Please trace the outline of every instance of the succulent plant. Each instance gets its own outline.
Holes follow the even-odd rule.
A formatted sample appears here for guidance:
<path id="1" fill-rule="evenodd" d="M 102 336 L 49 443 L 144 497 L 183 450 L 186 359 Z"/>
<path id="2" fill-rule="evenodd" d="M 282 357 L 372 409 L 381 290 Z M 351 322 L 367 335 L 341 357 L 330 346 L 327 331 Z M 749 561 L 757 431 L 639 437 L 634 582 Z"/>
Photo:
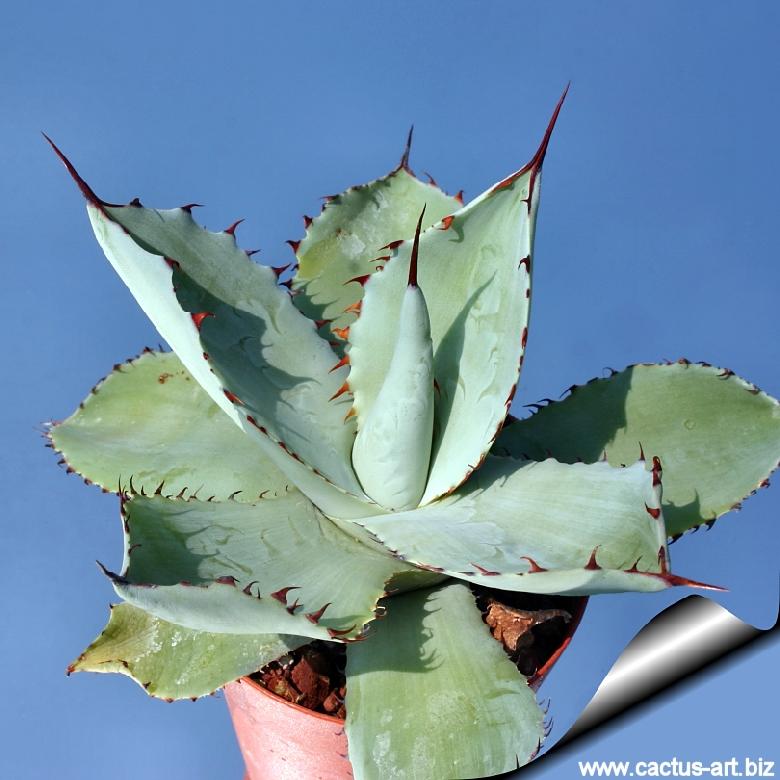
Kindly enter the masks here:
<path id="1" fill-rule="evenodd" d="M 47 432 L 67 468 L 120 498 L 125 547 L 121 574 L 104 570 L 124 603 L 112 608 L 109 624 L 70 669 L 126 673 L 156 697 L 200 697 L 315 639 L 346 644 L 348 752 L 357 777 L 473 777 L 505 772 L 533 758 L 544 735 L 543 715 L 533 691 L 490 631 L 476 607 L 471 585 L 531 593 L 578 595 L 702 585 L 670 571 L 669 539 L 718 518 L 766 482 L 780 455 L 779 402 L 727 370 L 687 362 L 637 365 L 571 389 L 565 400 L 544 404 L 526 420 L 508 417 L 526 347 L 541 170 L 562 97 L 532 160 L 467 204 L 414 177 L 407 154 L 389 175 L 329 198 L 301 241 L 291 242 L 298 261 L 292 270 L 261 265 L 237 245 L 234 226 L 210 233 L 192 219 L 193 204 L 170 210 L 107 203 L 98 197 L 54 146 L 84 195 L 91 225 L 106 256 L 174 352 L 150 351 L 115 367 L 70 417 Z"/>

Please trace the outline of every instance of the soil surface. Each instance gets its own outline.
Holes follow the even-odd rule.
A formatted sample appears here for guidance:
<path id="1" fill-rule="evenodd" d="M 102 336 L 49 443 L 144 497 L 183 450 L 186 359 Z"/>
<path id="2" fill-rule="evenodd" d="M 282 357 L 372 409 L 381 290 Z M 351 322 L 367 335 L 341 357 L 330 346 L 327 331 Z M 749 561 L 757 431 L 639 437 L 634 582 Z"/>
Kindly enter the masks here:
<path id="1" fill-rule="evenodd" d="M 516 593 L 489 589 L 474 586 L 473 590 L 477 604 L 493 636 L 502 643 L 505 651 L 524 676 L 533 677 L 560 646 L 568 631 L 568 623 L 576 618 L 579 598 Z M 287 654 L 263 668 L 251 677 L 270 691 L 286 700 L 317 712 L 344 719 L 345 713 L 344 699 L 346 691 L 346 644 L 316 640 L 311 643 Z"/>

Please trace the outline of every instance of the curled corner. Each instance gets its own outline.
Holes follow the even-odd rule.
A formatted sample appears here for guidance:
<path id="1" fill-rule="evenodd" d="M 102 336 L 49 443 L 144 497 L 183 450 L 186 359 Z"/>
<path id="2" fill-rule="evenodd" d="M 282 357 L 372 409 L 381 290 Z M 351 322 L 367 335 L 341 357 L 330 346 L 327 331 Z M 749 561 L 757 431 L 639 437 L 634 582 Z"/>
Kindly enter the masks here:
<path id="1" fill-rule="evenodd" d="M 737 653 L 757 649 L 761 644 L 780 638 L 780 601 L 775 624 L 764 631 L 742 621 L 716 602 L 702 596 L 690 596 L 673 604 L 658 615 L 637 634 L 616 661 L 590 701 L 568 732 L 538 760 L 524 770 L 531 772 L 564 755 L 585 736 L 623 714 L 651 702 L 665 692 L 706 669 L 713 669 Z"/>

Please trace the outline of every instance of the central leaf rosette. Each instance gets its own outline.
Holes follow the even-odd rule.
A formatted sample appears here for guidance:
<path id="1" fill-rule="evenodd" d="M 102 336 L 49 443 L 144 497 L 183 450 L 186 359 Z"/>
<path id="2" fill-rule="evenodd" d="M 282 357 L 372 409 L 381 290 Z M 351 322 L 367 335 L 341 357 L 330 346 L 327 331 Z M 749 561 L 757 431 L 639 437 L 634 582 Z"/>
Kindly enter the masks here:
<path id="1" fill-rule="evenodd" d="M 255 449 L 264 480 L 246 479 L 252 458 L 222 472 L 211 499 L 240 497 L 252 510 L 166 506 L 165 481 L 214 483 L 210 458 L 163 474 L 150 507 L 134 496 L 125 507 L 127 552 L 121 574 L 111 575 L 118 593 L 158 617 L 200 630 L 298 633 L 302 636 L 352 638 L 362 635 L 382 594 L 451 577 L 468 581 L 487 576 L 494 587 L 530 592 L 572 594 L 627 590 L 657 590 L 683 581 L 670 574 L 661 501 L 660 467 L 642 461 L 628 468 L 496 457 L 494 446 L 514 395 L 527 343 L 535 230 L 543 161 L 560 103 L 531 162 L 466 204 L 413 177 L 405 159 L 389 176 L 329 199 L 320 217 L 308 221 L 306 238 L 293 244 L 300 266 L 284 286 L 273 269 L 257 264 L 237 244 L 234 227 L 214 234 L 197 225 L 189 207 L 169 210 L 146 209 L 137 199 L 122 207 L 100 200 L 66 161 L 86 198 L 92 227 L 108 258 L 176 354 L 166 374 L 185 379 L 166 386 L 165 409 L 186 410 L 183 399 L 167 397 L 193 380 L 201 389 L 195 417 L 212 404 L 223 412 L 218 427 L 211 411 L 208 442 L 228 442 L 236 432 Z M 337 551 L 357 563 L 364 597 L 356 602 L 349 585 L 326 574 Z M 155 536 L 138 541 L 142 519 L 151 516 Z M 191 426 L 179 450 L 191 449 L 199 439 Z M 84 433 L 67 426 L 57 432 L 61 441 Z M 244 580 L 255 585 L 235 591 L 229 583 Z M 278 552 L 278 539 L 290 538 L 285 556 Z M 206 544 L 211 523 L 223 529 Z M 146 372 L 135 372 L 137 382 L 148 382 Z M 258 483 L 276 487 L 252 493 Z M 256 500 L 276 494 L 272 504 Z"/>

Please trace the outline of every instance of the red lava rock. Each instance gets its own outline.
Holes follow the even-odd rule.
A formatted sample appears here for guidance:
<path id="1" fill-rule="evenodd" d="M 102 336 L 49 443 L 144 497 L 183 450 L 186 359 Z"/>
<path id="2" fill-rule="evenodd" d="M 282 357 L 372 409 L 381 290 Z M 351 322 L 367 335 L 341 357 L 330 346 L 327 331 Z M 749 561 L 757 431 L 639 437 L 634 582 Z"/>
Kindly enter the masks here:
<path id="1" fill-rule="evenodd" d="M 290 683 L 281 670 L 274 670 L 266 674 L 263 681 L 268 689 L 281 698 L 291 702 L 296 702 L 299 697 L 299 693 Z"/>
<path id="2" fill-rule="evenodd" d="M 308 658 L 304 656 L 293 668 L 291 674 L 292 681 L 300 692 L 300 697 L 296 703 L 309 709 L 316 710 L 320 708 L 331 693 L 330 679 L 326 676 L 316 672 Z"/>
<path id="3" fill-rule="evenodd" d="M 542 667 L 557 649 L 567 634 L 567 624 L 571 621 L 578 599 L 571 597 L 551 596 L 506 592 L 474 587 L 477 605 L 481 610 L 494 638 L 501 642 L 505 651 L 524 676 L 531 677 Z"/>
<path id="4" fill-rule="evenodd" d="M 338 710 L 342 703 L 342 701 L 335 691 L 331 691 L 322 704 L 323 708 L 326 712 L 331 714 Z"/>
<path id="5" fill-rule="evenodd" d="M 523 610 L 506 606 L 489 598 L 485 622 L 491 627 L 494 638 L 502 642 L 507 650 L 511 653 L 515 653 L 531 647 L 534 643 L 533 627 L 555 618 L 562 618 L 566 624 L 571 618 L 570 613 L 560 609 L 530 610 Z"/>
<path id="6" fill-rule="evenodd" d="M 314 711 L 343 718 L 345 711 L 343 703 L 346 688 L 345 683 L 344 669 L 346 662 L 345 644 L 332 642 L 315 641 L 292 652 L 265 667 L 252 677 L 268 689 L 285 699 Z"/>

